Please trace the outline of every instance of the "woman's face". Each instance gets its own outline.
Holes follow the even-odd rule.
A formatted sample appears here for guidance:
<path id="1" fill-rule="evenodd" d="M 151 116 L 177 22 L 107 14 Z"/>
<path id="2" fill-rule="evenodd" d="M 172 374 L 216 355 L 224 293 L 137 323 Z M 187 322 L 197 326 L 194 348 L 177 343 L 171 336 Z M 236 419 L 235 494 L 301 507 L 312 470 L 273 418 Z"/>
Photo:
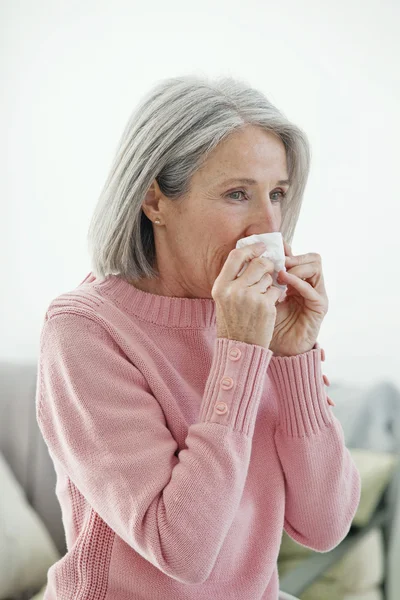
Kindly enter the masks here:
<path id="1" fill-rule="evenodd" d="M 217 146 L 202 167 L 192 178 L 190 193 L 181 201 L 171 201 L 158 191 L 158 214 L 148 214 L 153 221 L 158 215 L 163 225 L 153 225 L 155 239 L 157 264 L 160 274 L 155 290 L 162 295 L 195 298 L 210 298 L 213 285 L 230 251 L 236 247 L 236 242 L 241 238 L 256 234 L 279 231 L 281 224 L 281 202 L 290 184 L 278 182 L 288 178 L 285 149 L 282 139 L 273 134 L 249 125 L 246 129 L 236 132 Z M 227 181 L 238 178 L 252 178 L 255 182 Z"/>

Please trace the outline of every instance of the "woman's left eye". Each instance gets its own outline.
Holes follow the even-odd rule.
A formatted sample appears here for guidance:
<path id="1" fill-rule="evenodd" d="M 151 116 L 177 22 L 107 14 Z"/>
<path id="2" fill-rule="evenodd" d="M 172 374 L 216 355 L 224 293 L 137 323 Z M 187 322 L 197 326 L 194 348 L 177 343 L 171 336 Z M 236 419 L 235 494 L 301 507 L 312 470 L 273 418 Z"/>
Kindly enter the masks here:
<path id="1" fill-rule="evenodd" d="M 282 199 L 286 196 L 286 192 L 283 191 L 283 190 L 279 190 L 275 192 L 273 192 L 273 196 L 275 194 L 281 194 L 281 199 Z"/>

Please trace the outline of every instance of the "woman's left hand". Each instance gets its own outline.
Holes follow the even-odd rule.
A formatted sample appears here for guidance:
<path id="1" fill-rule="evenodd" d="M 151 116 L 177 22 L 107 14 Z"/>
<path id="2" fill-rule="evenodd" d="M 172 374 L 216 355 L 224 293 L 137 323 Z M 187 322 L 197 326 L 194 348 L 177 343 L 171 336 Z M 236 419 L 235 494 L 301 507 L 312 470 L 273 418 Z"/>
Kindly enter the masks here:
<path id="1" fill-rule="evenodd" d="M 286 259 L 285 264 L 287 271 L 281 270 L 278 277 L 278 283 L 288 285 L 285 300 L 276 304 L 277 312 L 273 336 L 269 347 L 276 356 L 292 356 L 309 351 L 313 348 L 317 340 L 321 324 L 328 310 L 329 303 L 325 288 L 322 270 L 321 255 L 314 253 L 293 256 L 290 246 L 284 241 Z"/>

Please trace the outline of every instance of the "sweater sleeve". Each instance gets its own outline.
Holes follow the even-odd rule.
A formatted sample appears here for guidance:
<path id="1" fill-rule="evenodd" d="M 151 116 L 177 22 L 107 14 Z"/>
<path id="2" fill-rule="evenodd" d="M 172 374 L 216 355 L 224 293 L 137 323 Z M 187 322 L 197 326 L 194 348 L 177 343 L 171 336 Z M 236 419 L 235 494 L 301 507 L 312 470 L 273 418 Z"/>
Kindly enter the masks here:
<path id="1" fill-rule="evenodd" d="M 36 419 L 52 459 L 60 464 L 70 479 L 105 523 L 133 549 L 164 573 L 182 583 L 202 583 L 209 577 L 238 508 L 246 480 L 258 407 L 261 399 L 266 372 L 272 353 L 269 349 L 225 338 L 216 338 L 213 358 L 197 421 L 189 427 L 185 448 L 176 455 L 178 446 L 167 426 L 165 415 L 149 384 L 158 385 L 153 373 L 143 374 L 128 358 L 102 321 L 95 316 L 70 312 L 57 312 L 45 320 L 41 333 L 36 404 Z"/>
<path id="2" fill-rule="evenodd" d="M 321 371 L 321 347 L 317 344 L 310 351 L 291 357 L 272 357 L 268 369 L 277 389 L 279 419 L 275 434 L 275 443 L 284 474 L 286 493 L 284 529 L 291 538 L 300 544 L 319 552 L 329 552 L 346 537 L 359 504 L 361 491 L 361 477 L 345 443 L 343 429 L 328 403 Z"/>

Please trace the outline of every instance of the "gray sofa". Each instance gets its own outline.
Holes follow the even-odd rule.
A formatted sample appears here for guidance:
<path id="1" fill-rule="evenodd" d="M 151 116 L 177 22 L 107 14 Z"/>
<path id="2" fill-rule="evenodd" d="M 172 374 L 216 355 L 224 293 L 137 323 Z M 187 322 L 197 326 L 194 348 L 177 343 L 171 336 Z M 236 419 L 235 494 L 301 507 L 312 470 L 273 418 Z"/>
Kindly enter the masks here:
<path id="1" fill-rule="evenodd" d="M 0 449 L 18 481 L 24 489 L 28 502 L 35 510 L 48 530 L 61 556 L 66 553 L 66 545 L 60 507 L 55 493 L 56 477 L 53 465 L 46 446 L 36 421 L 35 402 L 37 371 L 37 364 L 23 364 L 0 362 Z"/>

